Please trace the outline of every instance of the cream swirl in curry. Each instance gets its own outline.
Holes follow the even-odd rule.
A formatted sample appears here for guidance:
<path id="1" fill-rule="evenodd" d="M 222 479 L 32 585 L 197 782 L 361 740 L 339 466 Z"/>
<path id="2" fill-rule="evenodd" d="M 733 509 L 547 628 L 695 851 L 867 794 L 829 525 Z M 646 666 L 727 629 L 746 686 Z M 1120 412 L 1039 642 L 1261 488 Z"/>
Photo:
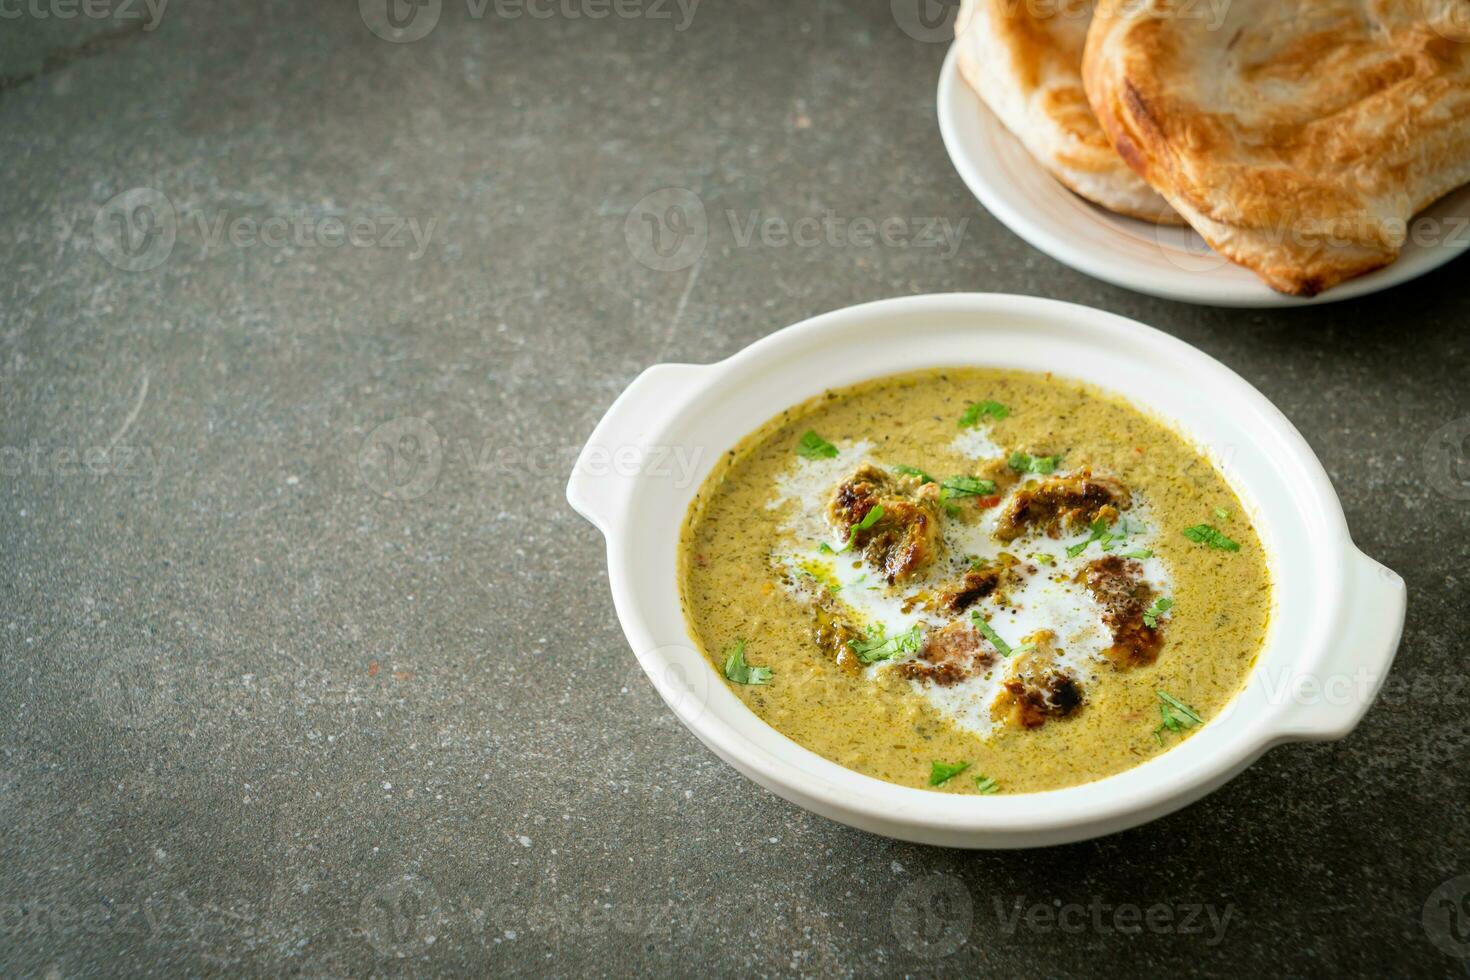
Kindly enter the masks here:
<path id="1" fill-rule="evenodd" d="M 812 751 L 869 776 L 949 792 L 1027 792 L 1078 784 L 1124 770 L 1170 748 L 1220 711 L 1241 686 L 1263 642 L 1271 606 L 1266 558 L 1244 508 L 1209 460 L 1164 424 L 1103 391 L 1048 376 L 965 367 L 897 376 L 827 393 L 780 414 L 726 455 L 694 499 L 682 533 L 680 563 L 682 599 L 692 634 L 738 695 L 767 723 Z"/>

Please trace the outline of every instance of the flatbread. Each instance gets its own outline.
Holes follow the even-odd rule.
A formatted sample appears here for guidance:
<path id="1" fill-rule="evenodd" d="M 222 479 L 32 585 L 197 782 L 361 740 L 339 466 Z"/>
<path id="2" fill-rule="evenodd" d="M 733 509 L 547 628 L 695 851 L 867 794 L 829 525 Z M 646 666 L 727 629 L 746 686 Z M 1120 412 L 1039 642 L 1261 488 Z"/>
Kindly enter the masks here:
<path id="1" fill-rule="evenodd" d="M 955 25 L 960 73 L 999 120 L 1017 137 L 1036 160 L 1074 192 L 1112 211 L 1153 221 L 1182 224 L 1163 199 L 1121 160 L 1093 115 L 1082 86 L 1081 64 L 1095 0 L 963 0 Z"/>
<path id="2" fill-rule="evenodd" d="M 1121 155 L 1185 217 L 1216 251 L 1256 272 L 1278 291 L 1306 297 L 1394 261 L 1404 245 L 1410 217 L 1470 179 L 1470 0 L 1230 0 L 1212 9 L 1209 0 L 1101 0 L 1087 42 L 1083 76 L 1094 112 Z"/>

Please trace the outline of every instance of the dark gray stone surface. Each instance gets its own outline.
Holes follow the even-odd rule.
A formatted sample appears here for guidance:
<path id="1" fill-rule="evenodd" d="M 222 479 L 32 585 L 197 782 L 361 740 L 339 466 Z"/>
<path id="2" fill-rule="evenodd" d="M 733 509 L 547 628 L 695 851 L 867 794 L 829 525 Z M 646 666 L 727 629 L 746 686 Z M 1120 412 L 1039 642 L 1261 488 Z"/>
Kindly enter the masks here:
<path id="1" fill-rule="evenodd" d="M 1441 906 L 1435 889 L 1470 870 L 1466 641 L 1470 388 L 1463 262 L 1387 295 L 1313 310 L 1259 313 L 1189 308 L 1104 287 L 1033 251 L 977 207 L 947 162 L 932 114 L 941 45 L 909 37 L 885 3 L 702 3 L 626 1 L 621 17 L 576 0 L 543 18 L 445 0 L 433 32 L 411 44 L 380 40 L 352 3 L 171 3 L 153 31 L 126 17 L 60 19 L 68 0 L 37 0 L 0 24 L 0 260 L 0 700 L 0 975 L 486 973 L 1173 975 L 1181 973 L 1465 975 L 1470 908 Z M 1412 599 L 1393 691 L 1342 744 L 1281 747 L 1210 799 L 1141 829 L 1085 844 L 1032 853 L 958 853 L 894 843 L 808 816 L 741 779 L 682 730 L 637 671 L 610 608 L 601 540 L 561 499 L 574 452 L 614 396 L 650 362 L 716 359 L 809 314 L 877 297 L 956 289 L 1024 292 L 1087 303 L 1154 323 L 1225 361 L 1260 387 L 1301 429 L 1331 472 L 1360 545 L 1405 575 Z M 790 222 L 831 212 L 838 219 L 968 222 L 953 250 L 739 240 L 750 215 Z M 709 214 L 708 248 L 692 267 L 660 273 L 637 261 L 624 217 L 654 189 L 691 190 Z M 1163 903 L 1173 919 L 1129 936 L 1130 911 Z M 1044 912 L 1077 903 L 1061 931 Z"/>

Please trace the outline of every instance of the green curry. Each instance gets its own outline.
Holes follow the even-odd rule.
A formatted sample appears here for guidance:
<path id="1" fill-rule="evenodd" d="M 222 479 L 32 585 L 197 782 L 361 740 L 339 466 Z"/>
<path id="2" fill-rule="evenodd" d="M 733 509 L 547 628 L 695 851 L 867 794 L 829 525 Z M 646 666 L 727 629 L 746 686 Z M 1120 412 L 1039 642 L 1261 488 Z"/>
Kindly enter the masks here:
<path id="1" fill-rule="evenodd" d="M 1263 643 L 1272 602 L 1266 557 L 1241 503 L 1208 459 L 1168 427 L 1110 394 L 1072 382 L 1023 372 L 964 368 L 897 375 L 826 393 L 780 414 L 725 455 L 689 507 L 680 546 L 681 595 L 691 633 L 730 686 L 759 717 L 804 747 L 853 770 L 899 784 L 963 793 L 1030 792 L 1080 784 L 1124 770 L 1172 747 L 1221 710 L 1241 687 Z"/>

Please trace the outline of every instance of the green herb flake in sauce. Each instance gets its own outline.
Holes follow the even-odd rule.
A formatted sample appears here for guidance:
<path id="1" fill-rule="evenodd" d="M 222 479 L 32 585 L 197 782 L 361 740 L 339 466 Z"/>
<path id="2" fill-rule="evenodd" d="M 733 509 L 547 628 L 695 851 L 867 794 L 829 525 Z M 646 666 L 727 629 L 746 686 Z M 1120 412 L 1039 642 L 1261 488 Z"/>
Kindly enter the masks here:
<path id="1" fill-rule="evenodd" d="M 970 404 L 962 414 L 958 424 L 960 428 L 969 428 L 977 425 L 983 415 L 998 420 L 1002 420 L 1008 417 L 1010 413 L 1010 408 L 992 399 Z"/>
<path id="2" fill-rule="evenodd" d="M 1154 553 L 1149 549 L 1141 549 L 1123 553 L 1121 557 L 1133 559 L 1147 559 L 1153 557 Z"/>
<path id="3" fill-rule="evenodd" d="M 933 787 L 940 786 L 956 776 L 962 773 L 970 767 L 970 763 L 966 761 L 959 762 L 951 764 L 935 761 L 932 764 L 929 785 Z"/>
<path id="4" fill-rule="evenodd" d="M 746 685 L 764 685 L 772 679 L 772 671 L 767 667 L 749 665 L 745 660 L 744 654 L 746 642 L 742 638 L 727 652 L 724 668 L 724 674 L 731 682 Z"/>
<path id="5" fill-rule="evenodd" d="M 851 527 L 848 540 L 838 551 L 838 553 L 844 552 L 851 548 L 855 542 L 858 533 L 872 528 L 882 517 L 884 513 L 884 507 L 880 505 L 874 505 L 859 522 Z"/>
<path id="6" fill-rule="evenodd" d="M 1049 475 L 1055 471 L 1061 460 L 1061 456 L 1033 456 L 1023 452 L 1017 451 L 1012 453 L 1008 460 L 1008 467 L 1021 474 Z"/>
<path id="7" fill-rule="evenodd" d="M 1090 524 L 1091 534 L 1087 539 L 1071 546 L 1066 549 L 1068 557 L 1074 558 L 1081 554 L 1095 541 L 1100 541 L 1109 536 L 1107 524 L 1099 518 Z"/>
<path id="8" fill-rule="evenodd" d="M 870 628 L 867 639 L 854 639 L 849 641 L 849 646 L 863 664 L 871 664 L 891 659 L 897 656 L 915 653 L 919 650 L 921 632 L 918 626 L 892 637 L 886 637 L 884 628 L 881 624 Z"/>
<path id="9" fill-rule="evenodd" d="M 996 793 L 999 789 L 997 781 L 982 774 L 975 777 L 975 785 L 978 792 L 987 795 Z"/>
<path id="10" fill-rule="evenodd" d="M 988 496 L 995 492 L 997 485 L 992 481 L 969 476 L 956 476 L 944 481 L 941 485 L 941 500 L 979 496 Z"/>
<path id="11" fill-rule="evenodd" d="M 813 460 L 834 458 L 840 455 L 837 447 L 824 439 L 813 430 L 807 430 L 800 438 L 797 448 L 798 455 L 803 458 Z"/>
<path id="12" fill-rule="evenodd" d="M 1185 537 L 1197 543 L 1205 544 L 1212 548 L 1235 552 L 1240 550 L 1240 545 L 1213 526 L 1208 524 L 1200 524 L 1185 529 L 1183 533 Z"/>
<path id="13" fill-rule="evenodd" d="M 1181 735 L 1185 730 L 1202 724 L 1202 720 L 1195 710 L 1170 694 L 1161 690 L 1157 690 L 1162 723 L 1153 733 L 1160 746 L 1163 742 L 1162 734 L 1165 730 Z"/>
<path id="14" fill-rule="evenodd" d="M 1215 517 L 1219 520 L 1224 521 L 1229 520 L 1231 516 L 1230 511 L 1222 507 L 1216 507 L 1213 512 Z"/>
<path id="15" fill-rule="evenodd" d="M 1104 534 L 1098 539 L 1101 550 L 1109 552 L 1138 529 L 1130 527 L 1126 518 L 1121 518 L 1115 526 Z"/>
<path id="16" fill-rule="evenodd" d="M 899 464 L 893 467 L 894 471 L 902 475 L 913 477 L 919 479 L 922 485 L 936 482 L 934 477 L 929 474 L 925 471 L 917 467 Z"/>
<path id="17" fill-rule="evenodd" d="M 981 615 L 977 609 L 971 613 L 971 617 L 977 628 L 994 647 L 1002 657 L 1009 657 L 1014 652 L 1012 647 L 999 635 Z"/>
<path id="18" fill-rule="evenodd" d="M 1143 613 L 1143 620 L 1150 629 L 1157 629 L 1159 617 L 1170 610 L 1175 604 L 1173 599 L 1161 597 L 1155 601 L 1151 607 Z"/>

